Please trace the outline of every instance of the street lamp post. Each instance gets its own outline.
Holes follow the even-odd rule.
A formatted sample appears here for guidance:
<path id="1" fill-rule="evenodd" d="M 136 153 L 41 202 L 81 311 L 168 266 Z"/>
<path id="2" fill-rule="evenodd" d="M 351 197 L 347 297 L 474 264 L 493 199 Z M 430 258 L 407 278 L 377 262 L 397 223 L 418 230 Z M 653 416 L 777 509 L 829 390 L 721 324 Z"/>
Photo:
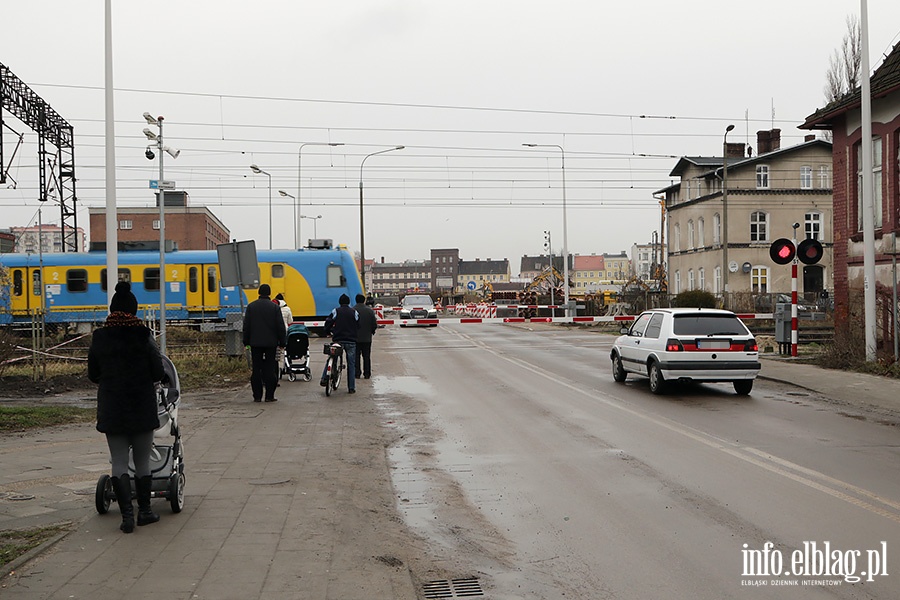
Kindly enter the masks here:
<path id="1" fill-rule="evenodd" d="M 144 112 L 143 116 L 149 125 L 156 125 L 159 133 L 155 133 L 148 128 L 144 128 L 143 132 L 148 140 L 155 142 L 159 157 L 159 175 L 157 196 L 159 208 L 159 230 L 160 234 L 159 251 L 159 283 L 160 299 L 159 303 L 160 325 L 160 350 L 162 354 L 166 354 L 166 274 L 165 251 L 165 189 L 163 157 L 164 153 L 168 153 L 173 158 L 178 158 L 180 150 L 165 145 L 163 141 L 163 116 L 154 117 L 148 112 Z M 150 148 L 155 145 L 151 144 L 145 151 L 145 155 L 149 160 L 153 160 L 154 154 Z M 112 276 L 118 281 L 118 272 Z M 109 275 L 106 280 L 111 281 Z"/>
<path id="2" fill-rule="evenodd" d="M 322 215 L 312 216 L 304 215 L 300 214 L 300 219 L 310 219 L 314 221 L 314 238 L 317 238 L 317 220 L 322 218 Z"/>
<path id="3" fill-rule="evenodd" d="M 269 249 L 273 249 L 272 224 L 272 198 L 271 175 L 267 172 L 261 169 L 255 164 L 251 164 L 250 167 L 251 171 L 256 174 L 265 174 L 268 178 L 268 194 L 269 202 L 268 200 L 269 223 Z"/>
<path id="4" fill-rule="evenodd" d="M 723 307 L 727 309 L 728 301 L 728 274 L 729 270 L 728 263 L 728 251 L 727 186 L 728 182 L 727 175 L 728 174 L 727 167 L 728 154 L 727 137 L 728 133 L 733 130 L 735 126 L 730 123 L 726 128 L 723 139 L 723 192 L 722 196 L 723 202 L 722 228 L 723 266 L 722 280 L 723 282 Z"/>
<path id="5" fill-rule="evenodd" d="M 295 228 L 295 247 L 300 248 L 301 230 L 300 226 L 302 217 L 301 176 L 302 170 L 302 151 L 303 147 L 308 145 L 323 146 L 328 146 L 335 147 L 344 145 L 344 143 L 320 142 L 308 142 L 300 144 L 298 151 L 298 174 L 297 195 L 294 214 Z"/>
<path id="6" fill-rule="evenodd" d="M 295 249 L 300 249 L 297 243 L 298 235 L 297 201 L 297 198 L 293 195 L 283 190 L 278 190 L 278 192 L 281 196 L 291 198 L 293 202 L 294 212 L 294 233 Z"/>
<path id="7" fill-rule="evenodd" d="M 368 154 L 362 160 L 360 166 L 359 193 L 360 227 L 360 273 L 362 277 L 363 288 L 365 288 L 365 258 L 364 235 L 364 197 L 363 174 L 363 167 L 366 161 L 369 157 L 397 150 L 403 150 L 406 146 L 397 146 L 395 147 L 386 149 Z"/>
<path id="8" fill-rule="evenodd" d="M 564 290 L 565 316 L 569 316 L 569 303 L 570 299 L 569 280 L 567 234 L 567 216 L 566 193 L 565 162 L 565 153 L 564 149 L 561 145 L 553 144 L 538 144 L 524 143 L 523 146 L 534 148 L 545 147 L 550 147 L 559 149 L 561 153 L 562 187 L 563 228 L 563 242 Z"/>

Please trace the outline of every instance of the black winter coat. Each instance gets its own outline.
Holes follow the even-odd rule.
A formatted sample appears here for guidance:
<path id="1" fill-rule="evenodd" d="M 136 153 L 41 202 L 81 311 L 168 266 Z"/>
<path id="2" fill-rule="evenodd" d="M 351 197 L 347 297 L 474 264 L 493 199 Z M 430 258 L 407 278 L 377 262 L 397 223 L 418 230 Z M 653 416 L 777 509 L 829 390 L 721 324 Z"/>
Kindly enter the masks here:
<path id="1" fill-rule="evenodd" d="M 348 305 L 342 305 L 335 309 L 325 318 L 324 329 L 326 335 L 331 335 L 334 342 L 357 342 L 359 326 L 359 316 L 357 312 Z"/>
<path id="2" fill-rule="evenodd" d="M 263 296 L 248 305 L 244 315 L 242 339 L 245 346 L 270 348 L 286 346 L 286 330 L 280 306 L 267 297 Z"/>
<path id="3" fill-rule="evenodd" d="M 88 378 L 98 384 L 97 431 L 116 434 L 147 432 L 159 427 L 156 389 L 154 383 L 163 379 L 164 369 L 160 351 L 149 329 L 142 325 L 130 326 L 107 326 L 94 331 L 88 357 Z"/>

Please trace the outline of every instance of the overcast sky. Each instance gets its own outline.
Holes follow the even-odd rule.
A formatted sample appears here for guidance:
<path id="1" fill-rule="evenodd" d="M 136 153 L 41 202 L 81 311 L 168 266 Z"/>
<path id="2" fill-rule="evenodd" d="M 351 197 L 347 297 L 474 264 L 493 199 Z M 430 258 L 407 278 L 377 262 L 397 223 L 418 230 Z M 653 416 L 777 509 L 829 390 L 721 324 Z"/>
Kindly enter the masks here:
<path id="1" fill-rule="evenodd" d="M 301 219 L 301 238 L 326 237 L 359 251 L 359 166 L 366 155 L 402 144 L 406 149 L 368 158 L 363 168 L 366 257 L 391 261 L 427 258 L 431 248 L 458 247 L 462 259 L 510 258 L 515 275 L 522 255 L 543 254 L 544 230 L 550 230 L 555 254 L 564 245 L 561 154 L 558 148 L 524 148 L 523 142 L 564 147 L 569 252 L 584 254 L 627 251 L 634 242 L 647 243 L 659 226 L 659 207 L 652 193 L 672 183 L 668 175 L 679 156 L 720 155 L 725 126 L 736 125 L 728 140 L 756 145 L 756 130 L 781 127 L 783 148 L 803 141 L 798 125 L 825 102 L 823 90 L 830 55 L 841 43 L 849 13 L 860 14 L 860 0 L 760 0 L 750 3 L 698 0 L 567 1 L 261 0 L 161 0 L 151 3 L 113 2 L 114 69 L 118 206 L 154 206 L 148 180 L 158 178 L 158 160 L 146 160 L 143 111 L 164 116 L 166 142 L 183 150 L 177 161 L 165 156 L 165 176 L 190 194 L 192 205 L 207 205 L 238 240 L 256 238 L 259 249 L 269 246 L 269 178 L 249 171 L 251 162 L 271 174 L 275 248 L 293 247 L 295 200 L 278 195 L 279 189 L 301 198 L 301 213 L 321 220 Z M 79 225 L 88 228 L 88 207 L 104 207 L 104 0 L 4 2 L 0 60 L 74 126 Z M 0 190 L 0 228 L 37 223 L 37 136 L 4 111 L 4 121 L 26 140 L 7 168 L 19 186 Z M 900 1 L 868 0 L 872 69 L 900 38 Z M 6 128 L 3 135 L 7 163 L 18 137 Z M 59 206 L 46 206 L 43 221 L 59 223 Z M 346 144 L 338 147 L 305 145 L 309 142 Z"/>

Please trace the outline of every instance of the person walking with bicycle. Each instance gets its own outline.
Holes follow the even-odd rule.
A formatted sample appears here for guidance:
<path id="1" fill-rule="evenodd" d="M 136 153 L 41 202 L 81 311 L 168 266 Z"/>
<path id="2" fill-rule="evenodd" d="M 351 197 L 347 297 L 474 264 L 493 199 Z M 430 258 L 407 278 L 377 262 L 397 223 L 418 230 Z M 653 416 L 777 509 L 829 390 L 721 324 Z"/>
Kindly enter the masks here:
<path id="1" fill-rule="evenodd" d="M 339 306 L 332 311 L 325 320 L 324 330 L 326 335 L 331 335 L 333 341 L 341 345 L 346 354 L 347 370 L 348 392 L 352 394 L 356 393 L 355 386 L 356 348 L 359 326 L 359 315 L 350 305 L 350 297 L 343 293 L 339 299 Z M 324 372 L 320 385 L 328 385 Z"/>

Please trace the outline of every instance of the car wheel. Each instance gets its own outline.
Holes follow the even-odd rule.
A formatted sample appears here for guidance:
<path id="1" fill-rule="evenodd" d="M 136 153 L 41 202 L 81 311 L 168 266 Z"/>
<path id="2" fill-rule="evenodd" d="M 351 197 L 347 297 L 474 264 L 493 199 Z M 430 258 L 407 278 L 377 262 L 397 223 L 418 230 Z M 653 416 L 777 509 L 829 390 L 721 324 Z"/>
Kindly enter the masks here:
<path id="1" fill-rule="evenodd" d="M 622 363 L 621 358 L 617 353 L 612 359 L 612 369 L 614 380 L 619 383 L 625 382 L 627 375 Z"/>
<path id="2" fill-rule="evenodd" d="M 732 382 L 736 393 L 743 396 L 749 395 L 752 389 L 753 385 L 753 379 L 748 379 L 746 380 L 739 380 Z"/>
<path id="3" fill-rule="evenodd" d="M 663 394 L 665 390 L 665 380 L 657 362 L 652 362 L 649 367 L 648 373 L 650 384 L 650 391 L 655 394 Z"/>

